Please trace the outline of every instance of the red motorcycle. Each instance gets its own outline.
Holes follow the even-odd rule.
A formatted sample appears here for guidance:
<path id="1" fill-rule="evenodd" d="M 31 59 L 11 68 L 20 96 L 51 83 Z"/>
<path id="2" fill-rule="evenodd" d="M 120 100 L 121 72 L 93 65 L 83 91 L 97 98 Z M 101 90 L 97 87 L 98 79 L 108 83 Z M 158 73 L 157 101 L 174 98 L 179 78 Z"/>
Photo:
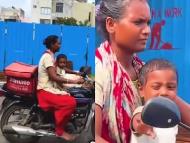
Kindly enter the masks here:
<path id="1" fill-rule="evenodd" d="M 0 122 L 1 126 L 1 130 L 3 135 L 9 142 L 24 143 L 35 143 L 40 137 L 47 136 L 51 136 L 55 137 L 54 130 L 55 130 L 54 119 L 53 113 L 44 111 L 39 107 L 38 102 L 36 96 L 37 74 L 37 66 L 33 66 L 20 63 L 13 63 L 5 69 L 5 74 L 7 77 L 7 82 L 0 91 L 0 94 L 4 96 L 5 98 L 3 105 L 2 117 Z M 86 143 L 94 140 L 94 93 L 95 95 L 94 88 L 94 81 L 90 80 L 84 73 L 84 80 L 93 84 L 93 88 L 89 89 L 81 87 L 72 87 L 67 90 L 77 101 L 77 107 L 68 124 L 65 130 L 70 133 L 76 134 L 80 134 L 81 132 L 85 132 L 91 135 L 86 139 Z"/>

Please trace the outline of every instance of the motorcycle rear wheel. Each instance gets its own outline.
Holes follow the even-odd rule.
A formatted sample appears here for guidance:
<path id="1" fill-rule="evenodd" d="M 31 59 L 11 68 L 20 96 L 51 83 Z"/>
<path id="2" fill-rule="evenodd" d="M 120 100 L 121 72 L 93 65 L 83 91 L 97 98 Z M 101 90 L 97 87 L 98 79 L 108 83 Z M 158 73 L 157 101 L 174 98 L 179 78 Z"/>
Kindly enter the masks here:
<path id="1" fill-rule="evenodd" d="M 20 104 L 15 104 L 11 106 L 7 109 L 7 110 L 3 112 L 1 119 L 1 130 L 4 137 L 11 143 L 37 143 L 37 141 L 38 141 L 40 137 L 35 136 L 31 136 L 15 134 L 7 134 L 3 132 L 3 127 L 6 125 L 10 125 L 9 119 L 10 119 L 12 115 L 17 114 L 21 114 L 17 117 L 18 119 L 18 121 L 13 121 L 16 123 L 12 123 L 16 125 L 23 123 L 22 122 L 23 120 L 30 111 L 30 107 L 29 106 L 25 106 Z M 24 115 L 25 111 L 27 111 L 26 114 L 25 113 Z"/>
<path id="2" fill-rule="evenodd" d="M 2 110 L 6 108 L 8 105 L 12 103 L 12 100 L 8 98 L 5 98 L 2 103 Z"/>

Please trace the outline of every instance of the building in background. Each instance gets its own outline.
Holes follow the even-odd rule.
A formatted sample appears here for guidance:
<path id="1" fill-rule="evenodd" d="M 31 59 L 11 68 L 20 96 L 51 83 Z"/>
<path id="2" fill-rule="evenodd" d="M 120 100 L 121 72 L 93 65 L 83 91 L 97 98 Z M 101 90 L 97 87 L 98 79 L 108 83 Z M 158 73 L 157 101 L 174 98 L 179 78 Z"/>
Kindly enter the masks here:
<path id="1" fill-rule="evenodd" d="M 88 2 L 85 0 L 42 0 L 32 0 L 32 8 L 31 12 L 32 16 L 31 21 L 35 23 L 52 24 L 56 20 L 59 18 L 72 18 L 76 19 L 78 23 L 83 23 L 88 22 L 88 25 L 93 26 L 95 26 L 95 8 L 94 4 L 90 3 L 86 3 Z"/>
<path id="2" fill-rule="evenodd" d="M 79 2 L 87 2 L 87 0 L 76 0 Z"/>
<path id="3" fill-rule="evenodd" d="M 20 9 L 20 8 L 18 9 L 14 7 L 4 8 L 5 7 L 0 7 L 0 21 L 10 21 L 17 22 L 15 21 L 20 22 L 22 22 L 23 18 L 24 20 L 25 14 L 24 10 Z"/>
<path id="4" fill-rule="evenodd" d="M 74 0 L 52 0 L 52 19 L 55 20 L 57 18 L 72 17 L 73 14 L 72 13 L 73 6 L 74 2 Z"/>
<path id="5" fill-rule="evenodd" d="M 35 23 L 51 24 L 52 22 L 52 15 L 51 17 L 52 9 L 52 0 L 32 0 L 31 5 L 32 9 L 31 10 L 31 21 Z"/>
<path id="6" fill-rule="evenodd" d="M 73 5 L 72 12 L 72 17 L 76 19 L 78 21 L 79 21 L 83 22 L 88 21 L 91 26 L 95 27 L 95 5 L 90 3 L 86 3 L 75 1 Z"/>
<path id="7" fill-rule="evenodd" d="M 74 20 L 76 24 L 75 25 L 87 26 L 91 26 L 95 27 L 95 5 L 92 3 L 88 3 L 87 0 L 31 0 L 31 15 L 32 16 L 25 18 L 25 14 L 24 10 L 20 9 L 16 9 L 15 7 L 9 8 L 0 7 L 0 20 L 3 21 L 12 21 L 29 22 L 47 24 L 57 23 L 58 24 L 67 24 L 65 23 L 60 23 L 56 21 L 63 20 L 67 19 L 65 20 L 71 19 L 71 21 Z"/>

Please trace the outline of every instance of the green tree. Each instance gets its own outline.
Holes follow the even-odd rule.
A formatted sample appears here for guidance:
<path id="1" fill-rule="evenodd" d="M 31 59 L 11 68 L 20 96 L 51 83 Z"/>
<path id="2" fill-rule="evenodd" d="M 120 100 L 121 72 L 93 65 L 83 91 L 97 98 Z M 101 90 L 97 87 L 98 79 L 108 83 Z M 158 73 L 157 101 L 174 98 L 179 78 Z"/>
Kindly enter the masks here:
<path id="1" fill-rule="evenodd" d="M 56 21 L 55 19 L 53 23 L 55 24 L 59 24 L 70 25 L 77 26 L 78 24 L 77 25 L 77 20 L 75 18 L 71 17 L 72 18 L 65 17 L 63 18 L 57 18 Z"/>
<path id="2" fill-rule="evenodd" d="M 79 26 L 91 26 L 90 22 L 88 21 L 90 20 L 85 20 L 84 22 L 80 21 L 79 22 Z"/>
<path id="3" fill-rule="evenodd" d="M 78 21 L 74 18 L 73 17 L 69 18 L 67 17 L 63 17 L 65 18 L 58 18 L 54 20 L 53 19 L 53 24 L 62 24 L 66 25 L 79 26 L 91 26 L 90 22 L 87 20 L 83 21 L 85 22 L 81 21 Z"/>

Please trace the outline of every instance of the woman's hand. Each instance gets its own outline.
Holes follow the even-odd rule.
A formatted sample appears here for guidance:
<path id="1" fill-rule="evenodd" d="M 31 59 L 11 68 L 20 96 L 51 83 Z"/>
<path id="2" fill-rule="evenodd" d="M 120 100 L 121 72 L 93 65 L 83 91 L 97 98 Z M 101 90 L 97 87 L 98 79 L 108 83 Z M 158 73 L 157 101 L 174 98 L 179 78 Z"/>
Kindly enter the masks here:
<path id="1" fill-rule="evenodd" d="M 190 104 L 189 104 L 181 98 L 178 96 L 172 96 L 174 97 L 170 96 L 168 98 L 175 102 L 177 105 L 179 109 L 181 114 L 181 118 L 182 122 L 188 125 L 189 127 L 190 125 L 190 113 L 189 115 L 190 111 Z"/>
<path id="2" fill-rule="evenodd" d="M 150 126 L 145 124 L 145 122 L 144 124 L 141 117 L 141 113 L 137 113 L 136 116 L 135 114 L 132 120 L 132 125 L 134 130 L 139 134 L 144 134 L 153 138 L 153 140 L 156 136 L 156 135 L 153 130 L 153 127 Z"/>
<path id="3" fill-rule="evenodd" d="M 85 80 L 82 78 L 80 78 L 76 80 L 76 84 L 80 84 L 84 83 Z"/>

